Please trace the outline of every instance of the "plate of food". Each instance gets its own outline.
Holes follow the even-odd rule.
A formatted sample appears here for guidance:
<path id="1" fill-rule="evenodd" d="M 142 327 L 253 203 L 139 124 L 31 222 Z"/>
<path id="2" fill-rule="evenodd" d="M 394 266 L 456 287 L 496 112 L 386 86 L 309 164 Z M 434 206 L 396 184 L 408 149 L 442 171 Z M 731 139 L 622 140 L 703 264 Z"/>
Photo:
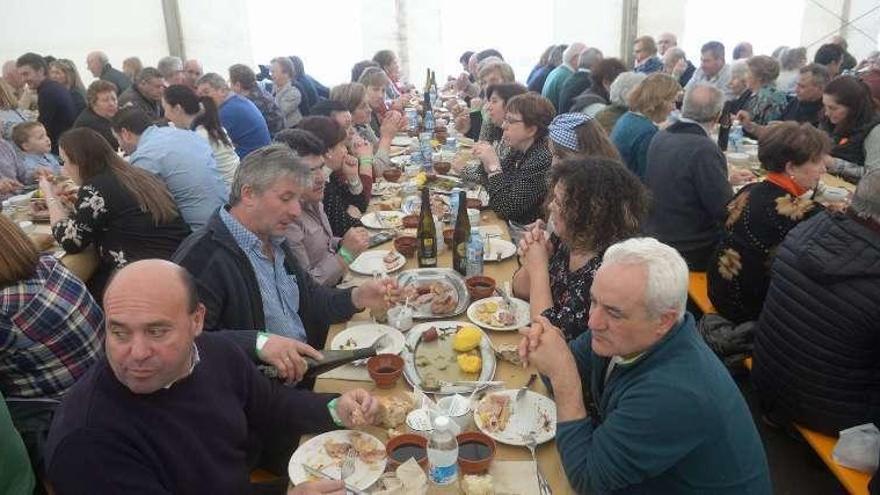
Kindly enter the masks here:
<path id="1" fill-rule="evenodd" d="M 474 146 L 474 140 L 470 138 L 462 137 L 463 138 L 459 138 L 458 142 L 460 146 L 469 148 Z"/>
<path id="2" fill-rule="evenodd" d="M 403 188 L 401 184 L 394 182 L 383 181 L 379 182 L 374 182 L 371 192 L 373 196 L 382 196 L 391 195 L 399 193 L 400 189 Z"/>
<path id="3" fill-rule="evenodd" d="M 350 449 L 356 452 L 355 472 L 345 479 L 347 483 L 360 490 L 366 490 L 378 480 L 385 470 L 387 459 L 384 444 L 377 438 L 364 432 L 349 430 L 338 430 L 328 432 L 314 437 L 299 446 L 290 458 L 288 469 L 289 479 L 296 485 L 309 481 L 320 479 L 307 474 L 303 468 L 303 464 L 320 471 L 334 479 L 340 479 L 341 465 Z"/>
<path id="4" fill-rule="evenodd" d="M 526 446 L 523 436 L 533 432 L 537 444 L 544 443 L 554 438 L 556 431 L 556 407 L 554 402 L 549 398 L 533 391 L 527 390 L 525 396 L 516 404 L 515 399 L 518 389 L 510 389 L 488 394 L 480 400 L 474 409 L 474 421 L 479 430 L 498 442 L 510 445 Z"/>
<path id="5" fill-rule="evenodd" d="M 513 256 L 517 253 L 517 249 L 515 245 L 509 241 L 496 237 L 489 237 L 488 243 L 485 243 L 484 247 L 483 256 L 484 261 L 500 261 L 505 260 Z"/>
<path id="6" fill-rule="evenodd" d="M 377 339 L 381 335 L 387 335 L 387 337 L 381 339 L 377 353 L 381 353 L 400 354 L 404 347 L 405 341 L 404 335 L 398 330 L 392 327 L 385 325 L 368 323 L 349 327 L 338 333 L 332 340 L 330 346 L 330 350 L 351 350 L 365 348 L 371 346 Z"/>
<path id="7" fill-rule="evenodd" d="M 398 270 L 404 267 L 406 263 L 406 258 L 401 254 L 394 250 L 370 250 L 362 253 L 349 265 L 350 271 L 364 275 L 371 275 L 375 273 L 390 273 Z"/>
<path id="8" fill-rule="evenodd" d="M 409 304 L 414 308 L 414 318 L 419 319 L 446 318 L 459 315 L 465 311 L 469 304 L 469 297 L 464 280 L 458 273 L 451 269 L 445 268 L 411 269 L 400 273 L 397 280 L 401 291 L 400 298 L 409 300 Z"/>
<path id="9" fill-rule="evenodd" d="M 398 166 L 399 167 L 403 167 L 410 164 L 411 158 L 409 154 L 400 154 L 390 158 L 390 162 Z"/>
<path id="10" fill-rule="evenodd" d="M 394 229 L 402 227 L 402 218 L 406 215 L 402 212 L 398 211 L 379 211 L 377 212 L 371 212 L 364 214 L 361 218 L 361 222 L 365 227 L 373 229 Z"/>
<path id="11" fill-rule="evenodd" d="M 474 323 L 484 328 L 499 331 L 515 331 L 529 325 L 531 321 L 529 303 L 518 298 L 510 298 L 510 305 L 504 302 L 503 297 L 492 297 L 474 301 L 467 310 L 467 317 Z"/>
<path id="12" fill-rule="evenodd" d="M 449 194 L 454 188 L 463 186 L 460 178 L 448 175 L 435 175 L 427 177 L 425 184 L 430 190 Z"/>
<path id="13" fill-rule="evenodd" d="M 465 322 L 453 321 L 439 321 L 415 325 L 407 334 L 405 347 L 401 355 L 404 359 L 404 376 L 411 385 L 426 391 L 442 394 L 467 393 L 472 391 L 474 385 L 460 385 L 456 382 L 491 381 L 494 375 L 496 364 L 495 354 L 488 336 L 476 326 Z"/>
<path id="14" fill-rule="evenodd" d="M 436 216 L 443 217 L 450 214 L 449 197 L 445 195 L 433 193 L 430 196 L 432 214 Z M 419 214 L 421 210 L 421 197 L 417 195 L 411 195 L 404 198 L 401 204 L 401 211 L 407 215 L 414 214 Z"/>

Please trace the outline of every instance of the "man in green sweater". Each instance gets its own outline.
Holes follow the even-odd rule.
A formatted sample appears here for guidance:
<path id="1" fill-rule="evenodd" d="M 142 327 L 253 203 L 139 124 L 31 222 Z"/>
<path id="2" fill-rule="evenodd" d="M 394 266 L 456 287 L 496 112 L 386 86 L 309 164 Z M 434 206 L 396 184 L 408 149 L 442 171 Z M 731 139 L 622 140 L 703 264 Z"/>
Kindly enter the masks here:
<path id="1" fill-rule="evenodd" d="M 689 273 L 685 262 L 675 250 L 649 237 L 624 241 L 607 249 L 591 288 L 590 330 L 567 346 L 561 332 L 544 319 L 534 324 L 520 346 L 520 355 L 544 375 L 553 389 L 567 391 L 554 397 L 557 404 L 557 445 L 568 480 L 577 493 L 771 494 L 771 483 L 764 449 L 746 404 L 728 373 L 696 332 L 692 315 L 685 311 Z"/>

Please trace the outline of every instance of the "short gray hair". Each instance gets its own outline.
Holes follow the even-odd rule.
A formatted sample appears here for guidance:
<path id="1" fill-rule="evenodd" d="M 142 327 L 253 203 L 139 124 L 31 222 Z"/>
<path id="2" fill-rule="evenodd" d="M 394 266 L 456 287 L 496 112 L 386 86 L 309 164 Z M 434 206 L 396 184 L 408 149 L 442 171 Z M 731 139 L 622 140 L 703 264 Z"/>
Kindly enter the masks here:
<path id="1" fill-rule="evenodd" d="M 594 65 L 603 59 L 603 53 L 599 49 L 595 48 L 589 48 L 580 54 L 578 62 L 578 68 L 587 69 L 591 69 L 593 65 Z"/>
<path id="2" fill-rule="evenodd" d="M 220 75 L 216 73 L 207 73 L 202 76 L 195 82 L 197 87 L 203 84 L 207 84 L 216 90 L 229 90 L 228 84 L 224 78 Z"/>
<path id="3" fill-rule="evenodd" d="M 859 217 L 869 219 L 875 222 L 880 222 L 880 171 L 873 170 L 861 178 L 853 195 L 849 209 Z"/>
<path id="4" fill-rule="evenodd" d="M 157 64 L 157 68 L 162 75 L 163 78 L 167 79 L 174 75 L 177 72 L 183 71 L 183 62 L 180 57 L 172 56 L 167 56 L 160 59 Z"/>
<path id="5" fill-rule="evenodd" d="M 281 69 L 288 77 L 293 83 L 297 75 L 296 70 L 292 61 L 287 57 L 276 57 L 271 60 L 271 64 L 277 64 Z"/>
<path id="6" fill-rule="evenodd" d="M 609 100 L 612 105 L 621 107 L 628 108 L 629 104 L 627 98 L 630 92 L 647 77 L 645 73 L 638 73 L 630 71 L 619 74 L 610 85 L 609 92 Z"/>
<path id="7" fill-rule="evenodd" d="M 584 43 L 580 42 L 574 42 L 565 49 L 563 53 L 563 63 L 567 63 L 571 60 L 577 57 L 584 51 L 588 48 Z"/>
<path id="8" fill-rule="evenodd" d="M 831 76 L 827 68 L 820 64 L 812 63 L 802 67 L 799 71 L 799 74 L 811 74 L 813 78 L 813 82 L 820 87 L 823 88 L 830 82 Z"/>
<path id="9" fill-rule="evenodd" d="M 676 63 L 680 60 L 686 59 L 686 52 L 681 48 L 676 46 L 674 47 L 670 47 L 665 53 L 663 58 L 664 63 L 669 62 Z"/>
<path id="10" fill-rule="evenodd" d="M 731 78 L 745 79 L 748 73 L 749 69 L 745 59 L 740 59 L 735 61 L 730 64 L 731 72 Z"/>
<path id="11" fill-rule="evenodd" d="M 724 93 L 712 84 L 701 82 L 693 85 L 685 92 L 681 114 L 685 118 L 691 119 L 702 124 L 707 124 L 715 121 L 722 110 L 724 103 Z"/>
<path id="12" fill-rule="evenodd" d="M 292 177 L 298 184 L 307 185 L 311 180 L 311 170 L 290 147 L 281 143 L 275 143 L 260 148 L 248 154 L 241 162 L 235 174 L 229 197 L 229 203 L 233 206 L 240 202 L 243 187 L 248 186 L 258 194 L 267 190 L 278 180 L 285 177 Z"/>
<path id="13" fill-rule="evenodd" d="M 94 56 L 102 66 L 103 66 L 109 63 L 109 58 L 105 52 L 101 51 L 95 51 L 90 54 L 90 55 Z"/>
<path id="14" fill-rule="evenodd" d="M 685 314 L 688 294 L 689 274 L 687 265 L 682 257 L 675 249 L 652 238 L 632 238 L 608 247 L 603 257 L 602 265 L 620 264 L 645 266 L 646 272 L 646 287 L 644 297 L 645 307 L 648 315 L 655 318 L 670 310 L 674 311 L 679 322 Z"/>
<path id="15" fill-rule="evenodd" d="M 157 78 L 161 79 L 162 77 L 161 73 L 156 68 L 150 67 L 146 67 L 139 71 L 135 77 L 134 82 L 137 86 L 138 85 L 149 82 L 152 79 Z"/>

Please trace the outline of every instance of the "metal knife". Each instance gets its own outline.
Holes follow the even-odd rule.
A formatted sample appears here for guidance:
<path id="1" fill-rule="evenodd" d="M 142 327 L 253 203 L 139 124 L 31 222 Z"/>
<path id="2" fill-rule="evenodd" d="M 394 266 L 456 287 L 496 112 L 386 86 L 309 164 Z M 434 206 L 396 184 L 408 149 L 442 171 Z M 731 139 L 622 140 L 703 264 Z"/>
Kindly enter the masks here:
<path id="1" fill-rule="evenodd" d="M 330 480 L 337 480 L 322 471 L 306 464 L 300 464 L 306 473 L 312 476 L 319 477 L 323 479 Z M 351 485 L 345 482 L 345 487 L 347 491 L 355 494 L 356 495 L 366 495 L 366 492 L 362 491 Z"/>

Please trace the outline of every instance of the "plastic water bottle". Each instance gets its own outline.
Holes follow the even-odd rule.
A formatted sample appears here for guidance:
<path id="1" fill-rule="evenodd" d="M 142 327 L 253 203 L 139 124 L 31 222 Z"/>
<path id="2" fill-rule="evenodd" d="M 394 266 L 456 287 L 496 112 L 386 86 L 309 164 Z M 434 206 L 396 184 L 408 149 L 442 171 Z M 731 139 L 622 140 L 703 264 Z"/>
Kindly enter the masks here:
<path id="1" fill-rule="evenodd" d="M 742 146 L 744 135 L 742 126 L 738 121 L 734 121 L 731 127 L 729 137 L 729 144 L 728 148 L 735 152 L 739 152 L 742 150 Z"/>
<path id="2" fill-rule="evenodd" d="M 458 446 L 456 438 L 451 430 L 449 417 L 439 415 L 434 421 L 434 428 L 428 442 L 427 453 L 429 468 L 429 477 L 432 483 L 439 485 L 448 485 L 456 481 L 458 477 Z"/>
<path id="3" fill-rule="evenodd" d="M 445 247 L 445 243 L 443 235 L 443 224 L 442 220 L 438 217 L 434 217 L 435 228 L 436 236 L 436 244 L 438 253 L 442 251 Z"/>
<path id="4" fill-rule="evenodd" d="M 454 188 L 451 190 L 450 201 L 450 224 L 455 227 L 459 206 L 459 194 L 460 188 Z"/>
<path id="5" fill-rule="evenodd" d="M 467 277 L 482 275 L 483 271 L 483 254 L 484 250 L 482 236 L 480 233 L 479 228 L 475 227 L 471 229 L 470 241 L 467 248 Z"/>
<path id="6" fill-rule="evenodd" d="M 435 126 L 435 119 L 432 110 L 426 110 L 424 117 L 424 128 L 426 132 L 433 134 Z"/>

